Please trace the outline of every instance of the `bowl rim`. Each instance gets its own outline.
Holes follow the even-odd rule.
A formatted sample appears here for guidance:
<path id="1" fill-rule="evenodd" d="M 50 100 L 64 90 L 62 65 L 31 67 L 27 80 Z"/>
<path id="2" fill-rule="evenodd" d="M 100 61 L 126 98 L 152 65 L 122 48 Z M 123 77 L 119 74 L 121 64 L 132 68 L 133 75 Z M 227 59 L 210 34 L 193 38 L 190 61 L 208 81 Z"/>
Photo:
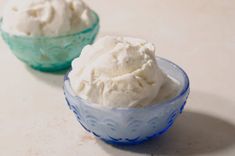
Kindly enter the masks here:
<path id="1" fill-rule="evenodd" d="M 0 34 L 1 32 L 5 33 L 10 36 L 13 37 L 24 39 L 38 39 L 42 40 L 49 39 L 57 39 L 73 36 L 75 36 L 86 33 L 93 30 L 98 26 L 99 26 L 100 20 L 99 16 L 98 15 L 95 11 L 91 10 L 92 15 L 94 16 L 95 20 L 92 24 L 92 25 L 86 28 L 81 31 L 79 31 L 72 33 L 63 35 L 53 36 L 28 36 L 18 35 L 12 34 L 7 32 L 2 29 L 2 25 L 3 17 L 0 17 Z"/>
<path id="2" fill-rule="evenodd" d="M 83 104 L 89 107 L 100 109 L 106 109 L 120 111 L 127 111 L 133 110 L 133 111 L 137 110 L 148 109 L 152 109 L 156 107 L 160 107 L 168 105 L 171 105 L 173 102 L 178 100 L 184 96 L 184 95 L 189 94 L 190 87 L 190 83 L 189 78 L 187 74 L 181 67 L 174 63 L 164 58 L 160 57 L 157 56 L 156 58 L 160 60 L 164 61 L 169 64 L 170 64 L 175 68 L 179 69 L 181 72 L 184 78 L 184 84 L 181 91 L 175 97 L 165 101 L 157 103 L 155 103 L 151 105 L 143 107 L 111 107 L 105 106 L 90 102 L 78 96 L 73 96 L 75 95 L 72 89 L 70 83 L 69 77 L 68 76 L 71 71 L 70 69 L 65 75 L 64 78 L 64 87 L 63 85 L 64 92 L 67 92 L 70 96 L 72 98 L 76 100 L 78 99 L 84 102 L 83 103 Z M 69 89 L 74 95 L 70 94 L 65 84 L 66 80 L 67 81 L 69 82 Z M 87 104 L 88 103 L 90 104 Z"/>

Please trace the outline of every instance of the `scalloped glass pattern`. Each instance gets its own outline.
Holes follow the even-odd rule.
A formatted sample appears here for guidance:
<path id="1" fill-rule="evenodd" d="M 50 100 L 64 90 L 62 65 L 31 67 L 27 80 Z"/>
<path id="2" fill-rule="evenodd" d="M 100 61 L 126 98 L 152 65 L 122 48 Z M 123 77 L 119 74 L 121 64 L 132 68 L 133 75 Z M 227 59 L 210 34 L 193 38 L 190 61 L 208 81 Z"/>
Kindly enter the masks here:
<path id="1" fill-rule="evenodd" d="M 166 73 L 180 82 L 182 86 L 182 89 L 179 95 L 174 98 L 162 103 L 142 108 L 110 108 L 99 106 L 95 104 L 91 104 L 84 100 L 79 97 L 73 96 L 74 94 L 71 88 L 69 80 L 67 76 L 65 76 L 64 87 L 64 93 L 69 107 L 74 113 L 77 119 L 83 127 L 85 129 L 89 132 L 93 134 L 97 137 L 109 143 L 116 144 L 137 144 L 147 140 L 153 137 L 158 136 L 164 133 L 171 127 L 178 115 L 182 113 L 189 93 L 189 80 L 187 75 L 181 68 L 169 61 L 161 58 L 157 58 L 159 66 Z"/>
<path id="2" fill-rule="evenodd" d="M 94 11 L 93 14 L 95 20 L 94 24 L 90 27 L 80 32 L 74 33 L 69 35 L 54 37 L 34 37 L 18 36 L 9 34 L 1 30 L 2 37 L 16 57 L 30 66 L 38 70 L 45 71 L 55 71 L 65 69 L 71 66 L 71 61 L 75 58 L 79 56 L 84 46 L 88 44 L 92 44 L 98 32 L 99 28 L 99 17 Z"/>

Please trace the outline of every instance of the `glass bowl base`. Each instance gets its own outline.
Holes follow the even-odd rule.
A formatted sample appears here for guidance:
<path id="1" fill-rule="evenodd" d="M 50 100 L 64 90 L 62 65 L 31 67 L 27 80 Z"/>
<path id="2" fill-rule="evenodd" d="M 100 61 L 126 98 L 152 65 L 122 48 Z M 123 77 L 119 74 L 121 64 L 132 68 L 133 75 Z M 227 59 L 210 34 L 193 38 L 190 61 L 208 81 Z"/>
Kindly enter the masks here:
<path id="1" fill-rule="evenodd" d="M 47 67 L 45 67 L 38 65 L 40 66 L 29 65 L 30 67 L 36 70 L 44 72 L 55 72 L 65 70 L 70 68 L 71 66 L 71 62 L 69 62 L 64 64 Z"/>

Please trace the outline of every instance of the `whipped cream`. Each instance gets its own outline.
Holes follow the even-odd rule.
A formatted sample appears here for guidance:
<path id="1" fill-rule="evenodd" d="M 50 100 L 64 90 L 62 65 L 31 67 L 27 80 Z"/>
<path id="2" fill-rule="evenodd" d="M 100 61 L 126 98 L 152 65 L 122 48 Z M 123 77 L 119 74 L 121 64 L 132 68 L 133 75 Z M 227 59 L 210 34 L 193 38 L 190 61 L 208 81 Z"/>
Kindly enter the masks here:
<path id="1" fill-rule="evenodd" d="M 10 34 L 28 36 L 56 36 L 69 34 L 83 30 L 88 27 L 94 22 L 94 18 L 92 16 L 92 12 L 89 8 L 83 1 L 79 0 L 11 0 L 6 6 L 3 14 L 2 29 Z"/>
<path id="2" fill-rule="evenodd" d="M 71 86 L 75 94 L 80 97 L 89 101 L 90 102 L 105 106 L 114 107 L 143 107 L 152 104 L 159 92 L 167 77 L 158 66 L 155 57 L 155 48 L 153 44 L 141 39 L 126 37 L 117 37 L 107 36 L 98 40 L 95 44 L 86 46 L 82 51 L 81 56 L 72 62 L 72 70 L 69 75 Z"/>

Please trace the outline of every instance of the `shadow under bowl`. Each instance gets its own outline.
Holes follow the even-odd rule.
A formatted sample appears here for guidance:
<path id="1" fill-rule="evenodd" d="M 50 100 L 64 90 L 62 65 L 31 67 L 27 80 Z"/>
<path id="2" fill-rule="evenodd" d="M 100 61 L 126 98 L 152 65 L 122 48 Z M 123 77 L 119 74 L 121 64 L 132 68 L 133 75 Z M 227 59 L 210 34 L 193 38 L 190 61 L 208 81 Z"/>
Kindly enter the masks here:
<path id="1" fill-rule="evenodd" d="M 94 22 L 91 26 L 87 28 L 82 31 L 62 36 L 48 37 L 44 36 L 36 37 L 21 36 L 15 35 L 10 34 L 1 29 L 2 23 L 2 19 L 0 22 L 0 28 L 2 37 L 9 47 L 15 56 L 22 61 L 33 68 L 41 71 L 45 71 L 49 72 L 61 70 L 71 67 L 71 63 L 74 58 L 79 57 L 82 50 L 87 44 L 92 44 L 97 35 L 99 28 L 99 19 L 98 15 L 94 12 L 92 12 L 92 17 L 94 18 Z"/>
<path id="2" fill-rule="evenodd" d="M 173 63 L 165 59 L 161 58 L 157 58 L 159 66 L 166 74 L 175 79 L 180 83 L 182 87 L 179 94 L 175 97 L 169 100 L 149 106 L 141 108 L 110 108 L 87 102 L 87 101 L 75 95 L 71 88 L 70 81 L 67 74 L 65 77 L 64 84 L 64 92 L 69 108 L 73 111 L 81 125 L 89 132 L 108 143 L 115 144 L 137 144 L 164 133 L 171 127 L 178 115 L 182 113 L 188 96 L 190 91 L 189 86 L 189 80 L 187 75 L 180 67 Z"/>

